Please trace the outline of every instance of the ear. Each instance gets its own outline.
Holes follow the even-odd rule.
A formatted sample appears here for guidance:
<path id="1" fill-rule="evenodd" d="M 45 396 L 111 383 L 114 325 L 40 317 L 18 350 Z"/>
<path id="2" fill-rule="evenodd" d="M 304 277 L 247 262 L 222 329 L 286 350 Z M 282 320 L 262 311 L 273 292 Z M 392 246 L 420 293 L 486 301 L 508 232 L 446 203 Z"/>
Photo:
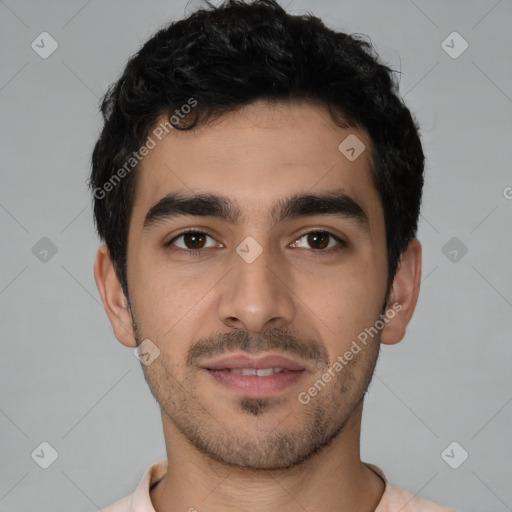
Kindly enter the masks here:
<path id="1" fill-rule="evenodd" d="M 412 316 L 416 306 L 420 287 L 421 275 L 421 260 L 422 250 L 420 242 L 415 238 L 408 243 L 406 250 L 402 253 L 397 271 L 394 278 L 386 307 L 387 314 L 385 313 L 387 320 L 381 332 L 381 343 L 390 345 L 397 343 L 402 340 L 406 332 L 406 328 Z M 394 310 L 394 316 L 391 315 Z"/>
<path id="2" fill-rule="evenodd" d="M 119 342 L 130 347 L 136 347 L 136 343 L 133 329 L 131 313 L 128 306 L 128 302 L 123 291 L 121 284 L 116 274 L 107 246 L 103 243 L 98 249 L 94 266 L 94 275 L 97 287 L 104 307 L 108 317 L 112 325 L 114 333 Z"/>

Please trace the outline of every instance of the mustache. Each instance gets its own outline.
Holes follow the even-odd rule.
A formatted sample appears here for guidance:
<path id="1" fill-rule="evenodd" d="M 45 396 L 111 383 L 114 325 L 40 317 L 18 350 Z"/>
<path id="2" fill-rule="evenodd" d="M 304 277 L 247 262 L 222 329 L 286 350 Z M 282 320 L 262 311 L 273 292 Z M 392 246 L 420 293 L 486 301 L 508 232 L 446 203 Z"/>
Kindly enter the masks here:
<path id="1" fill-rule="evenodd" d="M 318 367 L 327 367 L 329 363 L 329 358 L 325 347 L 314 339 L 304 339 L 291 331 L 279 328 L 271 328 L 256 334 L 240 329 L 202 339 L 193 344 L 187 353 L 186 364 L 191 366 L 196 365 L 203 359 L 239 350 L 250 353 L 262 351 L 275 350 L 298 356 L 306 360 L 313 360 Z"/>

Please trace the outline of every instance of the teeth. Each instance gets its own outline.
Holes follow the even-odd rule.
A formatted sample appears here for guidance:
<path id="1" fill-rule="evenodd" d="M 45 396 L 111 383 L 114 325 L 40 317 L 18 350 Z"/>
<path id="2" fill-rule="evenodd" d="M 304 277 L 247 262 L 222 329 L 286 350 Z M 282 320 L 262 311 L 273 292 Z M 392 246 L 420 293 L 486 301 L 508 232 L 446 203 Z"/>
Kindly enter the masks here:
<path id="1" fill-rule="evenodd" d="M 277 367 L 273 368 L 255 369 L 252 368 L 242 369 L 231 369 L 230 371 L 235 374 L 246 375 L 268 376 L 273 374 L 282 372 L 284 369 Z"/>

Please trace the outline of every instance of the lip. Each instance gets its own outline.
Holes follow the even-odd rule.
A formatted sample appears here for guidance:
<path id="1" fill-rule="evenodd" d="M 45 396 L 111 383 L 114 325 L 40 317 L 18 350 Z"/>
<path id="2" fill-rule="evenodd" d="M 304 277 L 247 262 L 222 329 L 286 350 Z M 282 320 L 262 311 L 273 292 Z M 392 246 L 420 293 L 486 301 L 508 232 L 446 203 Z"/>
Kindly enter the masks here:
<path id="1" fill-rule="evenodd" d="M 306 369 L 305 366 L 287 357 L 277 354 L 267 354 L 259 357 L 255 357 L 245 354 L 234 354 L 225 356 L 202 364 L 201 367 L 210 370 L 217 370 L 240 369 L 246 368 L 257 369 L 276 367 L 291 371 L 302 371 Z"/>
<path id="2" fill-rule="evenodd" d="M 276 354 L 268 354 L 258 357 L 245 354 L 232 354 L 202 364 L 201 367 L 214 381 L 244 397 L 268 397 L 283 391 L 301 379 L 307 372 L 306 367 L 302 364 L 287 357 Z M 230 370 L 251 369 L 264 369 L 267 368 L 279 368 L 283 370 L 278 373 L 260 376 L 254 375 L 244 375 L 231 372 Z"/>

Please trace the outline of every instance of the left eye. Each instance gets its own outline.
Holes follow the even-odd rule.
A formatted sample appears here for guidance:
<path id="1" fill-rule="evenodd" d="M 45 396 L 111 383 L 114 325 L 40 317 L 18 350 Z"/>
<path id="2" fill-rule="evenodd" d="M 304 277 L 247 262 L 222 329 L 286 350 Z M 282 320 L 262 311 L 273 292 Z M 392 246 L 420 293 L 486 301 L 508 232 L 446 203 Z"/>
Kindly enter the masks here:
<path id="1" fill-rule="evenodd" d="M 313 246 L 312 248 L 320 250 L 329 249 L 336 245 L 336 243 L 329 245 L 329 237 L 332 241 L 336 242 L 341 245 L 345 245 L 344 241 L 335 235 L 329 232 L 325 231 L 311 231 L 303 235 L 295 241 L 294 246 L 299 247 L 304 247 L 303 242 L 300 241 L 305 238 L 306 239 L 306 243 Z M 316 245 L 318 247 L 313 247 Z"/>

